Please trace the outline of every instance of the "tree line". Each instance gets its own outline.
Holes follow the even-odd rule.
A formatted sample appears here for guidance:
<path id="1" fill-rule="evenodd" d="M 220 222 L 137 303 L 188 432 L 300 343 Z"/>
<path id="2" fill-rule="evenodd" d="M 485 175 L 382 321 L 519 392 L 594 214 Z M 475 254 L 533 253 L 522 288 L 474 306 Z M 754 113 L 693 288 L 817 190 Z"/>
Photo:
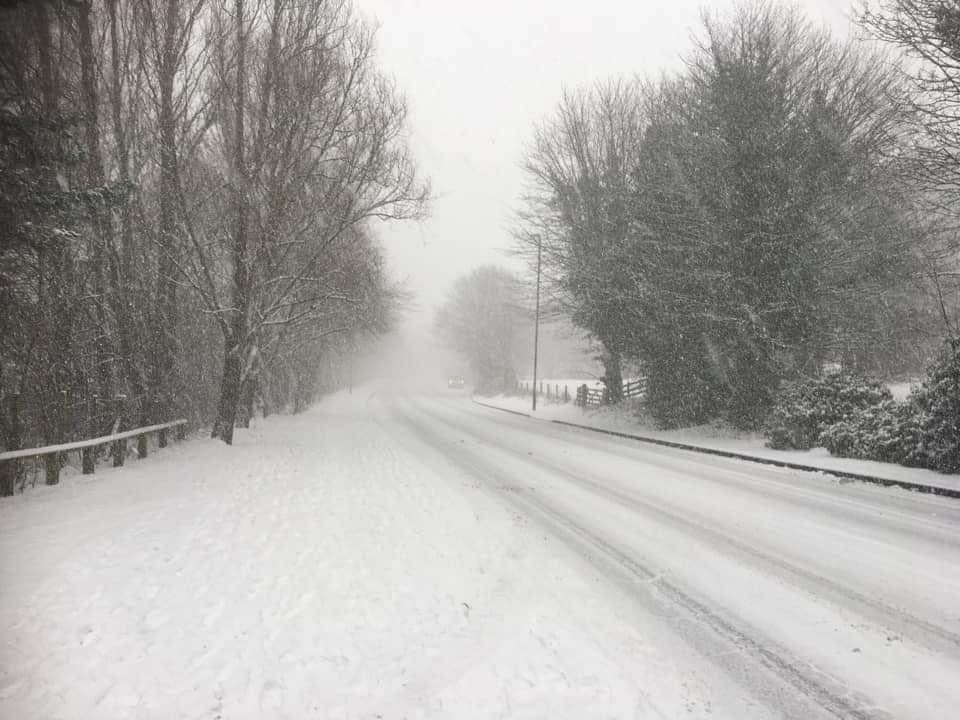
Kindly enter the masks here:
<path id="1" fill-rule="evenodd" d="M 4 0 L 0 5 L 0 443 L 7 448 L 55 443 L 102 433 L 117 425 L 151 424 L 184 415 L 213 424 L 214 434 L 230 444 L 235 424 L 247 422 L 256 404 L 268 412 L 305 407 L 365 335 L 387 329 L 403 291 L 388 278 L 373 227 L 376 222 L 421 217 L 429 191 L 417 172 L 405 142 L 406 105 L 396 86 L 376 67 L 374 32 L 345 0 Z"/>
<path id="2" fill-rule="evenodd" d="M 720 417 L 747 429 L 762 424 L 784 380 L 819 374 L 826 364 L 887 375 L 916 372 L 947 338 L 959 337 L 956 226 L 960 37 L 960 8 L 937 0 L 889 0 L 860 12 L 862 26 L 917 56 L 914 63 L 900 63 L 884 44 L 856 39 L 843 42 L 809 21 L 797 7 L 775 2 L 747 2 L 726 16 L 704 11 L 701 29 L 684 57 L 684 70 L 655 79 L 617 78 L 565 92 L 554 113 L 537 127 L 522 164 L 528 181 L 516 232 L 521 253 L 534 259 L 539 247 L 551 300 L 562 305 L 577 324 L 600 342 L 612 394 L 618 391 L 622 362 L 637 363 L 648 378 L 647 408 L 665 425 L 695 424 Z"/>

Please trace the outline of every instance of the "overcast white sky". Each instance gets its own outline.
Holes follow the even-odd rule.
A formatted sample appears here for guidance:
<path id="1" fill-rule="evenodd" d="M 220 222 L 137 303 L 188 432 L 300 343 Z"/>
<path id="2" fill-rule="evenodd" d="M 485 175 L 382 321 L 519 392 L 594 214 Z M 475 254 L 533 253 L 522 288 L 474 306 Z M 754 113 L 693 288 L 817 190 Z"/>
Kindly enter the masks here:
<path id="1" fill-rule="evenodd" d="M 423 223 L 394 224 L 379 229 L 395 273 L 409 279 L 420 309 L 409 322 L 425 326 L 455 277 L 484 262 L 505 262 L 502 250 L 509 245 L 510 213 L 517 208 L 522 181 L 518 163 L 535 124 L 550 113 L 565 86 L 575 87 L 614 75 L 638 73 L 653 76 L 678 66 L 679 56 L 691 47 L 691 31 L 697 29 L 701 7 L 721 11 L 734 5 L 733 0 L 385 0 L 356 0 L 362 14 L 379 22 L 379 65 L 395 78 L 409 100 L 411 144 L 423 173 L 431 178 L 435 197 L 431 217 Z M 813 20 L 829 25 L 841 37 L 849 33 L 850 0 L 802 0 L 798 3 Z"/>

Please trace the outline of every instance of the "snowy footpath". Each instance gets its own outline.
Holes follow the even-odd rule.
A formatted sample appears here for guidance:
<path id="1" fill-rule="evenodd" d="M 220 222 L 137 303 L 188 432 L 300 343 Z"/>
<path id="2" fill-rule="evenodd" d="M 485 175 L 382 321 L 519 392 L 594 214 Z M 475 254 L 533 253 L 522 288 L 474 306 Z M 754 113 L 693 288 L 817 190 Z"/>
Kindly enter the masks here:
<path id="1" fill-rule="evenodd" d="M 478 407 L 463 396 L 395 396 L 370 390 L 333 397 L 303 416 L 271 418 L 239 436 L 232 449 L 210 439 L 182 443 L 139 461 L 0 501 L 0 719 L 16 720 L 457 719 L 660 718 L 923 720 L 949 717 L 960 704 L 960 502 L 636 443 Z"/>
<path id="2" fill-rule="evenodd" d="M 59 486 L 0 501 L 0 718 L 21 720 L 317 718 L 530 718 L 647 717 L 640 709 L 653 697 L 669 716 L 704 713 L 697 692 L 606 603 L 590 577 L 582 577 L 552 555 L 542 536 L 524 521 L 478 495 L 465 495 L 459 482 L 358 394 L 330 399 L 305 416 L 273 418 L 240 436 L 232 449 L 210 439 L 180 444 L 124 468 L 99 470 L 96 476 L 70 476 Z"/>

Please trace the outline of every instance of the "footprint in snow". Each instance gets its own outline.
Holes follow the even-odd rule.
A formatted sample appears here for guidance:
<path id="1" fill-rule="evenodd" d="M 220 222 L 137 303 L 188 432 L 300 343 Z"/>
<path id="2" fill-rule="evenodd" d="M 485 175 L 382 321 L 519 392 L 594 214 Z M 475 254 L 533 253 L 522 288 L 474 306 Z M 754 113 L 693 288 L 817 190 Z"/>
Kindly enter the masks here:
<path id="1" fill-rule="evenodd" d="M 209 627 L 216 623 L 220 618 L 225 606 L 224 600 L 220 600 L 214 608 L 208 613 L 206 615 L 203 620 L 203 624 L 205 627 Z"/>
<path id="2" fill-rule="evenodd" d="M 94 642 L 98 639 L 99 635 L 98 631 L 93 627 L 89 625 L 84 625 L 78 630 L 79 641 L 80 645 L 84 647 Z"/>
<path id="3" fill-rule="evenodd" d="M 283 703 L 283 691 L 281 686 L 276 681 L 270 680 L 263 685 L 261 692 L 260 705 L 262 710 L 275 710 L 281 707 Z"/>
<path id="4" fill-rule="evenodd" d="M 148 612 L 143 621 L 146 628 L 150 630 L 155 630 L 166 624 L 170 619 L 167 613 L 157 610 L 153 610 Z"/>
<path id="5" fill-rule="evenodd" d="M 139 705 L 141 698 L 139 694 L 131 687 L 121 683 L 110 688 L 100 701 L 96 704 L 101 707 L 120 709 L 121 708 L 127 709 L 134 708 Z"/>

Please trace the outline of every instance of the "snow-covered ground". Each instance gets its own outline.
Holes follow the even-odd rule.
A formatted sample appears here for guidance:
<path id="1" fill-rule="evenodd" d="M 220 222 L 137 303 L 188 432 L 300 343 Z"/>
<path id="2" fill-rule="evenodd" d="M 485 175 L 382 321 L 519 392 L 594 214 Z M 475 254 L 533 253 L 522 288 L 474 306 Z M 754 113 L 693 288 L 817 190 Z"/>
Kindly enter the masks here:
<path id="1" fill-rule="evenodd" d="M 205 439 L 182 443 L 140 461 L 0 501 L 0 719 L 163 718 L 737 718 L 947 718 L 960 701 L 960 616 L 960 503 L 633 443 L 481 408 L 462 396 L 401 397 L 370 391 L 332 397 L 304 416 L 271 419 L 240 435 L 233 449 Z"/>
<path id="2" fill-rule="evenodd" d="M 0 718 L 21 720 L 320 718 L 536 718 L 635 717 L 635 709 L 651 703 L 671 716 L 706 705 L 701 692 L 605 600 L 603 590 L 558 559 L 537 529 L 474 491 L 464 493 L 465 478 L 449 469 L 363 394 L 331 398 L 303 417 L 270 419 L 251 432 L 239 431 L 235 448 L 208 439 L 181 444 L 119 469 L 106 469 L 93 476 L 70 475 L 59 485 L 0 502 Z"/>
<path id="3" fill-rule="evenodd" d="M 583 409 L 571 403 L 555 403 L 539 398 L 537 412 L 532 414 L 530 397 L 513 396 L 477 397 L 480 402 L 519 412 L 529 413 L 539 419 L 556 420 L 697 446 L 728 451 L 817 467 L 895 480 L 960 490 L 960 476 L 944 474 L 929 470 L 873 461 L 834 457 L 824 448 L 817 448 L 807 451 L 792 451 L 774 450 L 765 446 L 765 440 L 761 435 L 752 433 L 738 433 L 727 428 L 704 426 L 674 430 L 658 430 L 637 415 L 636 407 L 629 402 L 614 408 Z"/>
<path id="4" fill-rule="evenodd" d="M 922 384 L 922 379 L 916 379 L 918 380 L 903 382 L 889 383 L 888 386 L 895 400 L 902 402 L 906 400 L 915 388 Z"/>

